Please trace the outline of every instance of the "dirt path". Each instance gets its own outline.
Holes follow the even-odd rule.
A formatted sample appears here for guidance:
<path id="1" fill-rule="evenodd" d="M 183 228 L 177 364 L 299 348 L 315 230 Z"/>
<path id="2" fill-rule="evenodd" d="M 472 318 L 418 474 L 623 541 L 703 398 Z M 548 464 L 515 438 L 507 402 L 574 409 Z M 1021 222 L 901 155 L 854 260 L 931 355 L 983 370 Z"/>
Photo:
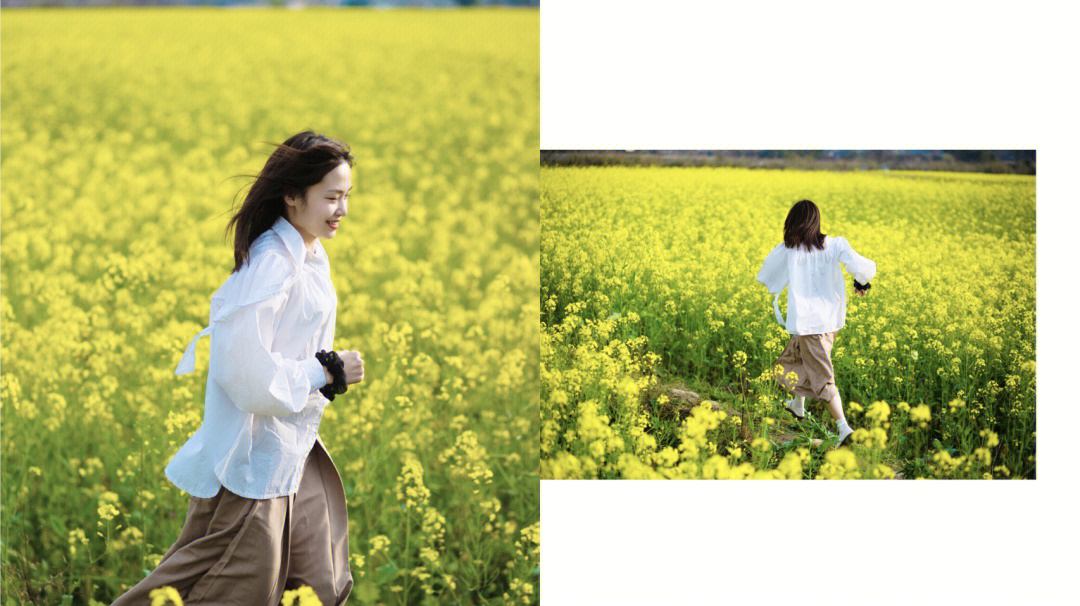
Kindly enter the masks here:
<path id="1" fill-rule="evenodd" d="M 661 411 L 676 414 L 681 418 L 689 414 L 690 410 L 703 402 L 709 404 L 714 411 L 722 411 L 730 417 L 739 417 L 742 421 L 741 427 L 747 427 L 746 415 L 729 403 L 712 400 L 705 400 L 697 393 L 689 390 L 670 388 L 665 390 L 670 399 Z M 782 446 L 796 440 L 798 436 L 790 432 L 788 423 L 782 420 L 777 419 L 776 430 L 768 437 L 775 445 Z M 808 441 L 813 445 L 820 448 L 824 441 L 819 438 L 813 438 Z M 902 473 L 897 469 L 891 466 L 895 475 L 895 479 L 903 479 Z M 749 439 L 748 435 L 743 437 Z"/>
<path id="2" fill-rule="evenodd" d="M 690 409 L 698 405 L 703 401 L 700 395 L 692 391 L 676 389 L 671 389 L 667 392 L 672 401 L 678 401 L 688 404 L 685 410 L 688 414 Z M 725 412 L 730 417 L 738 417 L 742 420 L 742 424 L 745 428 L 747 419 L 743 412 L 738 410 L 729 403 L 712 400 L 703 400 L 712 406 L 712 410 Z M 771 441 L 779 445 L 786 444 L 796 439 L 795 435 L 787 431 L 784 422 L 777 420 L 777 431 L 770 436 Z M 820 447 L 823 442 L 820 438 L 815 438 L 809 441 L 813 444 Z"/>

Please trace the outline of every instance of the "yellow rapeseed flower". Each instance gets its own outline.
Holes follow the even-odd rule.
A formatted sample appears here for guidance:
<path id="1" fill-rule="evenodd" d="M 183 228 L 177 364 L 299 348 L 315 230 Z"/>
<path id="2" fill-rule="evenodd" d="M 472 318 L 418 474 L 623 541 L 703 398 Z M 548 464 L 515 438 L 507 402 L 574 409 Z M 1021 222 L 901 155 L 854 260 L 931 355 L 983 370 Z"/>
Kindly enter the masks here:
<path id="1" fill-rule="evenodd" d="M 151 599 L 151 606 L 164 606 L 169 603 L 175 606 L 183 606 L 183 602 L 177 590 L 171 586 L 163 586 L 150 591 L 149 596 Z"/>
<path id="2" fill-rule="evenodd" d="M 384 535 L 378 535 L 369 540 L 371 547 L 368 555 L 374 557 L 377 553 L 385 552 L 391 541 Z"/>
<path id="3" fill-rule="evenodd" d="M 917 422 L 922 427 L 926 427 L 931 418 L 930 407 L 924 404 L 919 404 L 912 409 L 911 412 L 910 417 L 913 422 Z"/>
<path id="4" fill-rule="evenodd" d="M 100 501 L 97 512 L 100 518 L 107 521 L 112 519 L 120 513 L 116 506 L 111 503 Z"/>
<path id="5" fill-rule="evenodd" d="M 304 585 L 296 589 L 285 591 L 282 598 L 281 606 L 318 606 L 322 606 L 322 603 L 319 599 L 313 588 L 307 585 Z"/>

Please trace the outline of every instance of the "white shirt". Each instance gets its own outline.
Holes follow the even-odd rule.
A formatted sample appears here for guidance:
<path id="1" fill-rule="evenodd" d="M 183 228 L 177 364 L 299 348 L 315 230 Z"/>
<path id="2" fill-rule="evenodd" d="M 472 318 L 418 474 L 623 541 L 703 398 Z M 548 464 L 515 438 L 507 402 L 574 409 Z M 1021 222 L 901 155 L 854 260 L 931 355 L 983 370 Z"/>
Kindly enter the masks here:
<path id="1" fill-rule="evenodd" d="M 792 335 L 821 334 L 838 330 L 845 325 L 846 303 L 845 283 L 840 264 L 860 283 L 867 284 L 876 273 L 876 263 L 859 255 L 843 237 L 826 236 L 823 250 L 789 249 L 781 242 L 767 256 L 757 278 L 774 296 L 773 307 L 777 320 Z M 781 316 L 778 304 L 779 294 L 788 286 L 788 315 L 786 321 Z"/>
<path id="2" fill-rule="evenodd" d="M 164 475 L 179 488 L 193 496 L 203 498 L 215 497 L 221 486 L 246 498 L 263 499 L 296 493 L 305 459 L 317 438 L 318 425 L 328 400 L 317 390 L 327 383 L 323 367 L 313 355 L 321 349 L 332 350 L 338 300 L 330 276 L 325 250 L 316 238 L 315 252 L 308 251 L 300 233 L 282 216 L 255 239 L 249 250 L 249 259 L 210 297 L 210 323 L 191 340 L 177 368 L 178 376 L 194 370 L 196 343 L 204 334 L 212 336 L 202 424 L 167 464 Z"/>

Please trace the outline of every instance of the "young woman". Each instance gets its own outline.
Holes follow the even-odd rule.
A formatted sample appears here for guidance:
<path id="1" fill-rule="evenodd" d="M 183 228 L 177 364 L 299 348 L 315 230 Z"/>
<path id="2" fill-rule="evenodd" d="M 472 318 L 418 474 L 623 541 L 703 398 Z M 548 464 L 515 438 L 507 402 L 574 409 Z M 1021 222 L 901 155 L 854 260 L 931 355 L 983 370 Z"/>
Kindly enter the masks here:
<path id="1" fill-rule="evenodd" d="M 840 266 L 844 266 L 854 278 L 855 294 L 864 297 L 876 272 L 876 263 L 857 254 L 845 238 L 827 236 L 820 232 L 820 211 L 811 200 L 800 200 L 789 210 L 784 227 L 784 242 L 776 246 L 767 256 L 757 278 L 774 296 L 773 306 L 776 319 L 793 336 L 777 361 L 775 377 L 781 386 L 796 397 L 785 402 L 785 407 L 800 420 L 805 416 L 805 398 L 823 401 L 836 422 L 838 435 L 838 447 L 845 443 L 853 431 L 847 424 L 834 378 L 831 350 L 837 331 L 845 325 L 846 293 Z M 778 304 L 779 294 L 788 287 L 788 315 L 786 322 L 780 313 Z"/>
<path id="2" fill-rule="evenodd" d="M 203 423 L 165 467 L 165 476 L 191 497 L 186 520 L 178 538 L 151 573 L 112 603 L 118 605 L 148 605 L 150 591 L 166 585 L 176 589 L 186 604 L 279 604 L 285 590 L 309 585 L 325 605 L 344 604 L 354 584 L 349 568 L 348 521 L 343 483 L 317 432 L 325 405 L 365 375 L 359 351 L 332 352 L 337 303 L 326 254 L 319 240 L 333 238 L 347 212 L 353 159 L 346 144 L 306 131 L 289 138 L 272 153 L 227 229 L 235 227 L 234 270 L 211 298 L 209 325 L 190 341 L 175 374 L 193 371 L 197 339 L 209 333 L 211 342 Z"/>

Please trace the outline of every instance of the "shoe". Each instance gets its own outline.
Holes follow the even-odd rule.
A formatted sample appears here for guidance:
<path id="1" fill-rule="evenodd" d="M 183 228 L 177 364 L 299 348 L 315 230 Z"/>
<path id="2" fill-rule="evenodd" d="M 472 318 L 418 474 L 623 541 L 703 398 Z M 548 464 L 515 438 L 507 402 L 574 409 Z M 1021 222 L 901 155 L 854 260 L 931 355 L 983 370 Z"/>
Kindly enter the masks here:
<path id="1" fill-rule="evenodd" d="M 854 433 L 852 429 L 848 426 L 840 430 L 838 436 L 838 442 L 836 447 L 839 448 L 844 445 L 850 436 Z"/>
<path id="2" fill-rule="evenodd" d="M 797 414 L 791 406 L 794 402 L 794 400 L 786 400 L 784 404 L 785 409 L 795 417 L 796 419 L 801 421 L 805 419 L 805 414 L 801 416 Z"/>

